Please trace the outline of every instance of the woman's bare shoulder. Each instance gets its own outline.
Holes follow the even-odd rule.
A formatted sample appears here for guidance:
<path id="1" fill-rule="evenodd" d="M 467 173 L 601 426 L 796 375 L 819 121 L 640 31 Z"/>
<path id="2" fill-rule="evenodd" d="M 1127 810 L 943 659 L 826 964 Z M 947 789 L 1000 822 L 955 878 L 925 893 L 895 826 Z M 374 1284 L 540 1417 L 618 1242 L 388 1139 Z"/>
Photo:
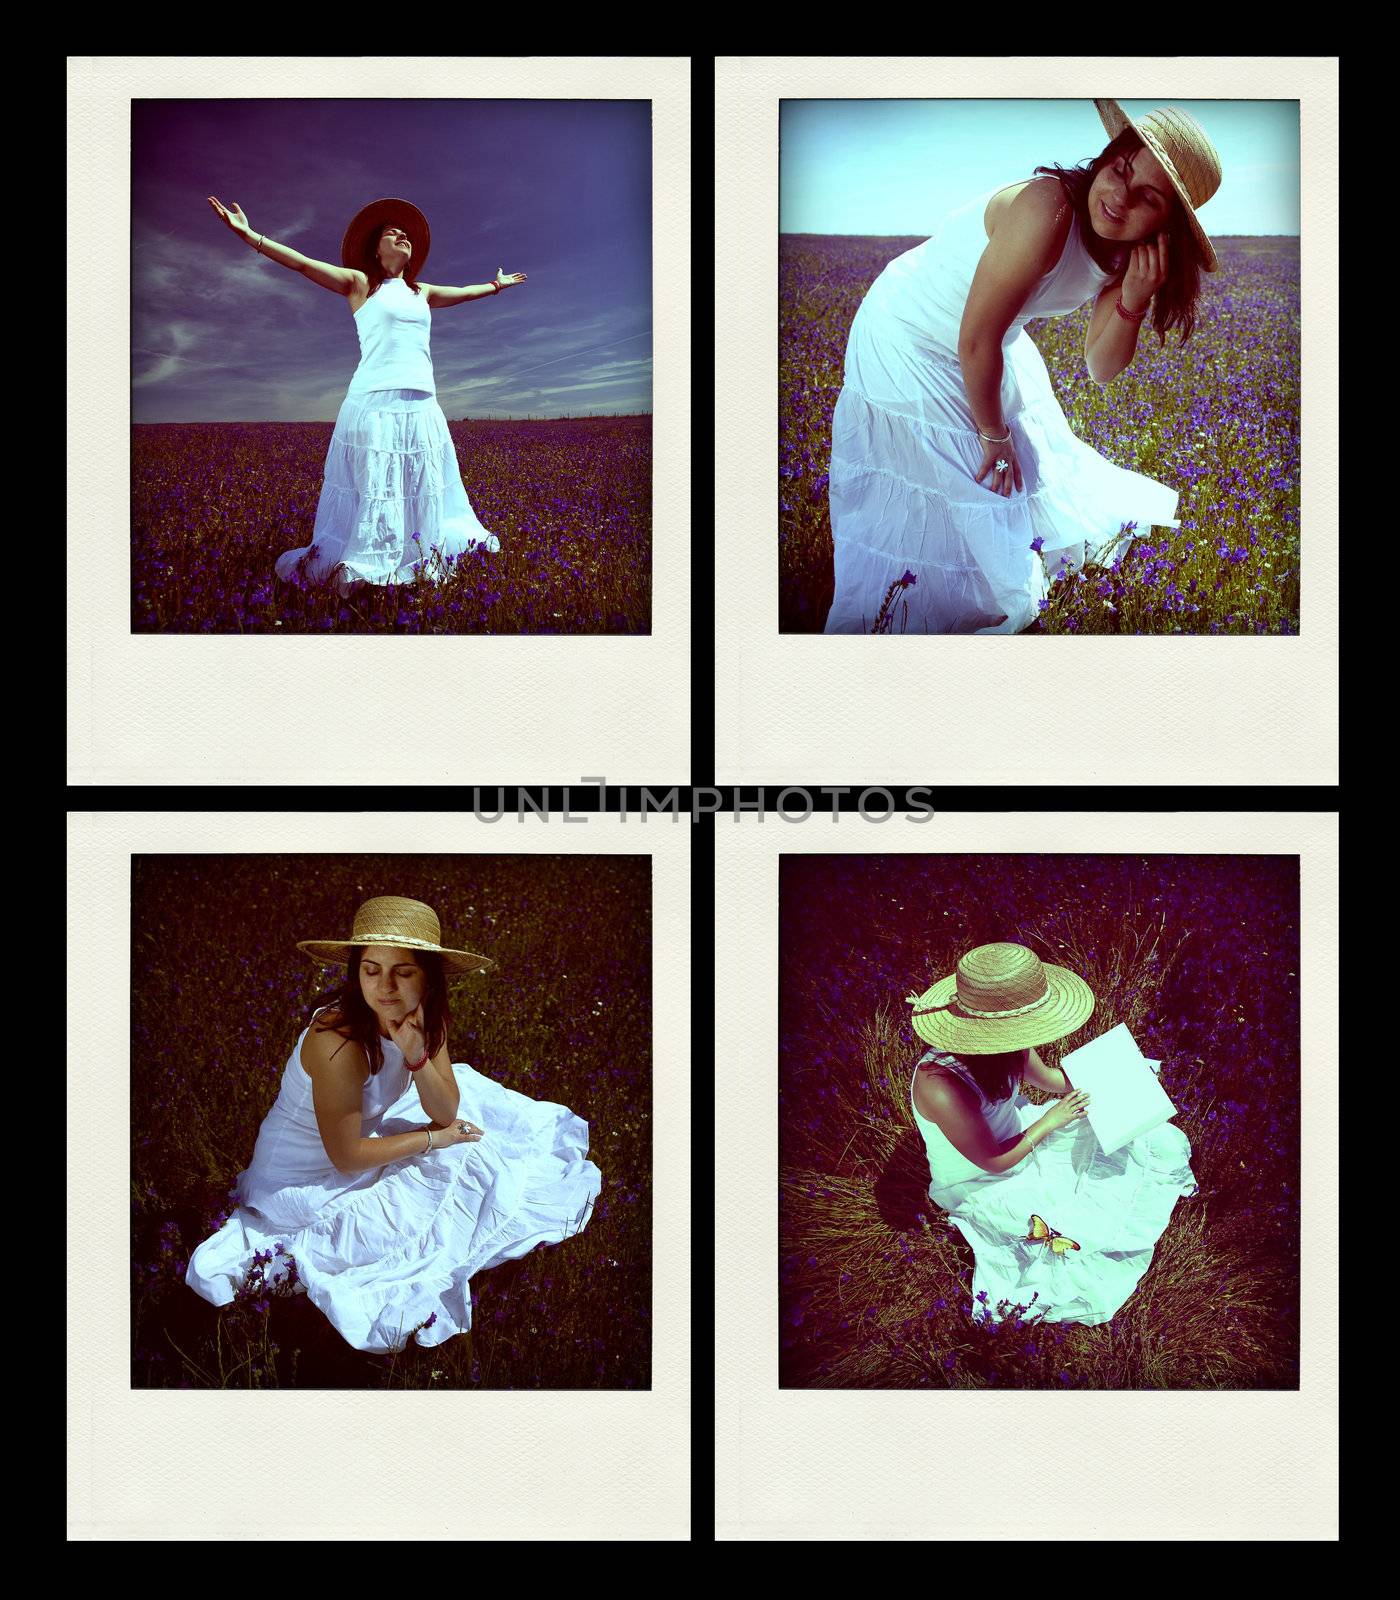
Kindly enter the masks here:
<path id="1" fill-rule="evenodd" d="M 998 224 L 1019 200 L 1022 209 L 1031 208 L 1049 232 L 1049 243 L 1057 250 L 1063 248 L 1071 224 L 1072 207 L 1059 181 L 1053 177 L 1046 176 L 1017 182 L 998 191 L 988 202 L 984 216 L 984 229 L 988 239 L 992 238 Z"/>
<path id="2" fill-rule="evenodd" d="M 928 1120 L 938 1122 L 938 1112 L 950 1102 L 964 1101 L 969 1094 L 961 1078 L 944 1063 L 935 1060 L 920 1064 L 915 1080 L 913 1093 L 917 1108 Z"/>
<path id="3" fill-rule="evenodd" d="M 317 1016 L 308 1030 L 301 1052 L 302 1063 L 308 1070 L 325 1065 L 345 1063 L 352 1065 L 356 1071 L 367 1071 L 368 1063 L 363 1047 L 352 1039 L 343 1019 L 337 1011 L 328 1008 Z"/>

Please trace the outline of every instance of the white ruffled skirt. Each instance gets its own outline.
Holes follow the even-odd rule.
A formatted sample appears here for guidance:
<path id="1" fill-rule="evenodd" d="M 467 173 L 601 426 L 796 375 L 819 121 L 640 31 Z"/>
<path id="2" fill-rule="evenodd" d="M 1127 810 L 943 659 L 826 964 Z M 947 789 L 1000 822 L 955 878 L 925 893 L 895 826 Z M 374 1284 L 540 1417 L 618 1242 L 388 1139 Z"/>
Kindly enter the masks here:
<path id="1" fill-rule="evenodd" d="M 266 1252 L 265 1283 L 282 1283 L 290 1277 L 285 1260 L 295 1259 L 297 1285 L 355 1349 L 378 1352 L 403 1350 L 411 1332 L 420 1346 L 435 1346 L 471 1328 L 471 1276 L 529 1252 L 541 1243 L 557 1244 L 584 1229 L 602 1184 L 599 1168 L 588 1159 L 588 1124 L 562 1105 L 530 1099 L 461 1064 L 452 1065 L 460 1093 L 458 1115 L 485 1129 L 482 1140 L 435 1149 L 329 1183 L 322 1171 L 301 1184 L 291 1178 L 270 1194 L 257 1187 L 249 1173 L 239 1175 L 240 1199 L 254 1190 L 256 1204 L 239 1204 L 222 1227 L 192 1252 L 186 1275 L 187 1285 L 216 1306 L 229 1304 L 247 1276 L 256 1252 Z M 424 1124 L 415 1089 L 411 1085 L 387 1110 L 376 1132 L 385 1137 Z"/>
<path id="2" fill-rule="evenodd" d="M 343 593 L 355 584 L 405 584 L 447 576 L 458 557 L 480 545 L 495 553 L 500 541 L 480 523 L 467 497 L 446 418 L 434 395 L 420 391 L 386 389 L 346 397 L 340 409 L 326 459 L 311 545 L 283 553 L 274 564 L 279 579 L 317 585 L 334 580 Z"/>
<path id="3" fill-rule="evenodd" d="M 972 1320 L 1013 1320 L 1020 1305 L 1029 1319 L 1095 1325 L 1111 1320 L 1133 1294 L 1151 1265 L 1157 1243 L 1169 1224 L 1178 1199 L 1197 1193 L 1188 1136 L 1168 1121 L 1110 1154 L 1104 1154 L 1089 1123 L 1064 1127 L 1040 1142 L 1031 1155 L 1004 1175 L 981 1174 L 955 1183 L 932 1182 L 928 1194 L 972 1247 L 975 1256 Z M 1048 1244 L 1027 1239 L 1033 1214 L 1080 1247 L 1057 1255 Z M 1023 1128 L 1032 1126 L 1046 1110 L 1021 1098 L 1014 1109 Z"/>
<path id="4" fill-rule="evenodd" d="M 1177 527 L 1178 492 L 1108 461 L 1073 433 L 1055 395 L 1044 360 L 1024 328 L 1003 349 L 1002 409 L 1022 470 L 1024 486 L 1003 497 L 975 479 L 984 447 L 969 405 L 960 363 L 867 301 L 853 321 L 846 357 L 845 380 L 834 411 L 829 495 L 835 566 L 834 597 L 825 633 L 871 633 L 891 584 L 899 580 L 886 632 L 961 634 L 1020 632 L 1032 622 L 1061 562 L 1078 568 L 1095 555 L 1109 563 L 1132 543 L 1133 533 L 1119 536 L 1124 524 L 1135 523 L 1138 537 L 1154 526 Z"/>

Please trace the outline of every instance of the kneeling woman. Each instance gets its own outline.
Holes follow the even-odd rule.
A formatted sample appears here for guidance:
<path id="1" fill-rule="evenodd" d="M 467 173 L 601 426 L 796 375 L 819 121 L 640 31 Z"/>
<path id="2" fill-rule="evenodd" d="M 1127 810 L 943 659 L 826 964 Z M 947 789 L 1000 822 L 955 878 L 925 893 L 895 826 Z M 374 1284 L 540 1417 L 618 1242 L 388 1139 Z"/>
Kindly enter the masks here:
<path id="1" fill-rule="evenodd" d="M 216 1306 L 231 1303 L 256 1254 L 266 1252 L 268 1282 L 292 1278 L 354 1348 L 369 1351 L 401 1350 L 415 1328 L 419 1345 L 433 1346 L 471 1328 L 470 1278 L 476 1273 L 582 1230 L 601 1186 L 600 1170 L 587 1158 L 588 1125 L 564 1106 L 532 1100 L 451 1059 L 447 1038 L 447 981 L 493 964 L 486 957 L 441 945 L 437 914 L 416 900 L 381 896 L 359 907 L 349 940 L 300 941 L 298 948 L 317 961 L 346 966 L 348 973 L 300 1035 L 285 1068 L 278 1097 L 260 1128 L 250 1165 L 237 1179 L 238 1206 L 222 1228 L 193 1252 L 185 1281 Z"/>

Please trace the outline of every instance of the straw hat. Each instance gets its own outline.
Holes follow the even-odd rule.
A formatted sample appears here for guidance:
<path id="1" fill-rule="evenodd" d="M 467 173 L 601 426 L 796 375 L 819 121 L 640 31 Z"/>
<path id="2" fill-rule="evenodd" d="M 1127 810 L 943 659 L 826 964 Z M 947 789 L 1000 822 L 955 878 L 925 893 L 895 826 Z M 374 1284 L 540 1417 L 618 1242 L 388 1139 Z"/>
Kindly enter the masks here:
<path id="1" fill-rule="evenodd" d="M 1182 203 L 1201 253 L 1204 270 L 1214 273 L 1219 267 L 1218 257 L 1196 216 L 1196 209 L 1205 204 L 1219 188 L 1222 176 L 1220 156 L 1199 122 L 1188 113 L 1176 107 L 1160 107 L 1138 120 L 1128 116 L 1115 99 L 1094 99 L 1094 104 L 1111 139 L 1130 126 L 1162 167 Z"/>
<path id="2" fill-rule="evenodd" d="M 976 947 L 959 960 L 955 973 L 943 978 L 921 994 L 909 994 L 906 1001 L 913 1007 L 912 1024 L 917 1035 L 929 1044 L 953 1053 L 971 1055 L 992 1054 L 1050 1043 L 1074 1031 L 1092 1014 L 1096 1000 L 1088 985 L 1070 969 L 1041 962 L 1034 952 L 1017 943 L 999 942 Z"/>
<path id="3" fill-rule="evenodd" d="M 299 941 L 297 947 L 315 961 L 343 966 L 348 964 L 350 949 L 355 946 L 380 945 L 441 954 L 446 971 L 466 974 L 495 964 L 491 959 L 471 952 L 449 948 L 442 944 L 439 920 L 432 908 L 416 900 L 386 895 L 365 901 L 356 911 L 351 937 L 346 940 L 317 940 Z"/>
<path id="4" fill-rule="evenodd" d="M 402 199 L 390 197 L 374 201 L 362 208 L 349 223 L 342 242 L 342 265 L 360 269 L 370 237 L 376 239 L 384 227 L 391 225 L 401 227 L 408 235 L 412 246 L 410 258 L 415 277 L 420 273 L 429 251 L 431 236 L 427 219 L 417 207 Z"/>

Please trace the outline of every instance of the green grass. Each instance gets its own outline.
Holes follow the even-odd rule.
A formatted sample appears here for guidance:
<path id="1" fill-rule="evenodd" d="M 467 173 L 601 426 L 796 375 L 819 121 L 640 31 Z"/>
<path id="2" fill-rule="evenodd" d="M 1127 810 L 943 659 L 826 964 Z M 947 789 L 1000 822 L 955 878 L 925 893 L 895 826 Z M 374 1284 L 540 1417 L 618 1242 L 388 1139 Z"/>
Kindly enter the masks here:
<path id="1" fill-rule="evenodd" d="M 133 864 L 132 1077 L 132 1387 L 255 1388 L 646 1388 L 650 1386 L 651 1221 L 651 1010 L 650 863 L 646 857 L 528 856 L 140 857 Z M 262 1311 L 256 1283 L 229 1307 L 213 1308 L 183 1282 L 190 1251 L 214 1230 L 276 1093 L 288 1055 L 333 969 L 318 968 L 294 948 L 298 939 L 338 936 L 362 900 L 386 892 L 422 899 L 438 910 L 445 938 L 494 957 L 497 967 L 451 991 L 451 1058 L 533 1098 L 565 1104 L 590 1124 L 590 1157 L 602 1172 L 602 1191 L 582 1233 L 473 1278 L 473 1330 L 440 1345 L 381 1356 L 353 1350 L 305 1295 L 270 1294 Z"/>

